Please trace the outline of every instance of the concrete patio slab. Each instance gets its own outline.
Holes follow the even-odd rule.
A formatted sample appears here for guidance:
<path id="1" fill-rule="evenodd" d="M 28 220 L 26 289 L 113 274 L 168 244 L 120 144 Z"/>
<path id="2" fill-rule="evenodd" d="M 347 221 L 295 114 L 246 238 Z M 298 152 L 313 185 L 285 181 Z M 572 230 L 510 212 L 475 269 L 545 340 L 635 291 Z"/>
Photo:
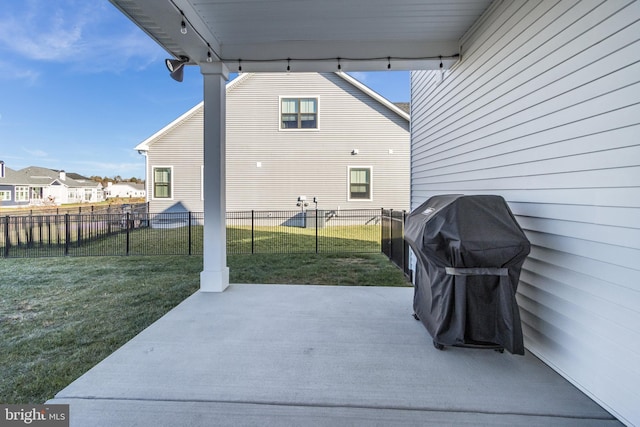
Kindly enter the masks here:
<path id="1" fill-rule="evenodd" d="M 487 350 L 457 348 L 435 349 L 425 328 L 412 317 L 413 288 L 333 287 L 298 285 L 232 285 L 223 293 L 196 293 L 58 394 L 50 403 L 70 403 L 72 426 L 279 425 L 559 425 L 621 425 L 615 418 L 528 352 L 524 357 Z"/>

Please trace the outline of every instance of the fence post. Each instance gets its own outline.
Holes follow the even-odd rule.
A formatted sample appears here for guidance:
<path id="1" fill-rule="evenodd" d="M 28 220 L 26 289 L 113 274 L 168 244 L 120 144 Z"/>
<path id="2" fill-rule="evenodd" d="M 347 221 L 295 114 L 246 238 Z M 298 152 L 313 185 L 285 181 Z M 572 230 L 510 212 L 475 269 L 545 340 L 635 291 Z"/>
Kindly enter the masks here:
<path id="1" fill-rule="evenodd" d="M 379 210 L 381 211 L 380 218 L 381 229 L 380 236 L 380 249 L 381 253 L 384 253 L 384 207 Z"/>
<path id="2" fill-rule="evenodd" d="M 77 236 L 77 241 L 76 245 L 77 247 L 81 247 L 84 232 L 83 234 L 84 216 L 79 213 L 77 216 L 76 224 Z"/>
<path id="3" fill-rule="evenodd" d="M 128 211 L 126 214 L 126 223 L 125 221 L 126 227 L 125 226 L 126 232 L 126 255 L 128 256 L 130 252 L 130 233 L 129 226 L 130 218 L 130 214 Z"/>
<path id="4" fill-rule="evenodd" d="M 254 254 L 255 252 L 255 230 L 254 226 L 255 218 L 255 212 L 253 209 L 251 212 L 251 253 Z"/>
<path id="5" fill-rule="evenodd" d="M 33 232 L 33 210 L 30 210 L 30 214 L 29 215 L 25 220 L 26 221 L 28 225 L 26 228 L 26 247 L 28 248 L 32 248 L 33 246 L 34 239 Z"/>
<path id="6" fill-rule="evenodd" d="M 190 210 L 188 213 L 188 255 L 192 255 L 192 213 Z"/>
<path id="7" fill-rule="evenodd" d="M 5 242 L 3 254 L 5 258 L 8 258 L 9 254 L 10 243 L 9 239 L 10 235 L 9 230 L 9 215 L 7 215 L 6 217 L 5 215 L 4 234 L 4 240 Z"/>
<path id="8" fill-rule="evenodd" d="M 69 253 L 70 233 L 70 226 L 69 213 L 65 213 L 65 243 L 64 254 L 66 257 Z"/>
<path id="9" fill-rule="evenodd" d="M 315 234 L 316 254 L 320 253 L 319 252 L 318 237 L 318 210 L 316 206 L 315 213 Z"/>
<path id="10" fill-rule="evenodd" d="M 47 227 L 48 245 L 50 249 L 52 246 L 51 226 L 51 216 L 49 215 L 47 215 Z"/>

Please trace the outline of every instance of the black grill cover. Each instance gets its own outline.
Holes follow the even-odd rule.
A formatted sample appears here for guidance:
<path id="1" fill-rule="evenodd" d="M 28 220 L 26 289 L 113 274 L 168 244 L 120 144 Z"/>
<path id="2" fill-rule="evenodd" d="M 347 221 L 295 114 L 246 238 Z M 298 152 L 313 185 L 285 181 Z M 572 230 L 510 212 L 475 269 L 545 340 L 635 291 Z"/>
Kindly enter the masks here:
<path id="1" fill-rule="evenodd" d="M 501 347 L 514 354 L 524 354 L 524 349 L 520 316 L 515 296 L 522 265 L 530 250 L 530 243 L 502 197 L 491 195 L 468 196 L 462 195 L 439 195 L 430 198 L 407 217 L 405 228 L 405 238 L 415 253 L 418 261 L 415 281 L 414 302 L 414 311 L 433 338 L 435 345 L 489 345 Z"/>

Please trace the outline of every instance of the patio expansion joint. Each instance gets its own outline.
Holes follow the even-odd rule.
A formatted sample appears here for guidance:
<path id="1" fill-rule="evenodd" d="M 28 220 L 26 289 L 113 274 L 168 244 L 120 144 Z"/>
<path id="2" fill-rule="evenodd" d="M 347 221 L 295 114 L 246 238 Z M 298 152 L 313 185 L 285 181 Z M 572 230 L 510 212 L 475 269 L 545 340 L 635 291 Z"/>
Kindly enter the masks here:
<path id="1" fill-rule="evenodd" d="M 386 406 L 376 405 L 334 404 L 291 402 L 265 401 L 258 401 L 198 399 L 171 399 L 137 398 L 131 397 L 127 398 L 109 397 L 90 397 L 65 396 L 63 397 L 56 397 L 56 399 L 68 401 L 73 400 L 127 402 L 163 402 L 167 403 L 222 404 L 283 407 L 310 408 L 339 409 L 356 409 L 402 411 L 473 414 L 504 416 L 543 417 L 562 419 L 579 420 L 617 420 L 612 415 L 594 416 L 581 416 L 561 415 L 550 413 L 532 413 L 509 411 L 489 411 L 454 409 L 445 408 L 390 405 Z"/>

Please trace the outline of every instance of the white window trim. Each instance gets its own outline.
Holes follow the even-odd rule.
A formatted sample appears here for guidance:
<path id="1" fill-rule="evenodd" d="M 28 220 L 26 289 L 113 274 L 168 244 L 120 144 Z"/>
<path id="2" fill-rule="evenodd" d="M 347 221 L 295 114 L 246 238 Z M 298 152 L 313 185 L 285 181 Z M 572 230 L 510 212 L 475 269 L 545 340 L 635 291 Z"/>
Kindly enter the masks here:
<path id="1" fill-rule="evenodd" d="M 320 95 L 280 95 L 278 102 L 278 116 L 277 120 L 278 126 L 279 131 L 286 132 L 316 132 L 320 130 Z M 291 99 L 313 98 L 316 99 L 317 103 L 316 119 L 317 123 L 317 128 L 282 128 L 282 99 Z"/>
<path id="2" fill-rule="evenodd" d="M 10 190 L 0 190 L 0 201 L 11 201 L 12 199 L 12 191 Z"/>
<path id="3" fill-rule="evenodd" d="M 174 187 L 175 177 L 174 173 L 173 166 L 165 165 L 155 165 L 151 167 L 151 199 L 152 200 L 165 201 L 170 200 L 174 200 Z M 155 168 L 166 168 L 170 169 L 171 178 L 170 187 L 171 197 L 165 198 L 160 197 L 159 199 L 155 197 Z"/>
<path id="4" fill-rule="evenodd" d="M 15 189 L 15 201 L 18 202 L 27 202 L 30 200 L 29 197 L 29 187 L 27 186 L 16 186 Z M 27 194 L 26 195 L 26 199 L 22 198 L 23 197 L 18 198 L 18 192 Z"/>
<path id="5" fill-rule="evenodd" d="M 373 193 L 374 195 L 373 176 L 373 166 L 370 165 L 366 166 L 359 166 L 353 165 L 351 166 L 347 166 L 347 201 L 354 202 L 370 202 L 374 200 Z M 351 198 L 350 178 L 350 174 L 352 169 L 369 169 L 370 173 L 370 198 L 366 199 L 356 198 Z"/>

